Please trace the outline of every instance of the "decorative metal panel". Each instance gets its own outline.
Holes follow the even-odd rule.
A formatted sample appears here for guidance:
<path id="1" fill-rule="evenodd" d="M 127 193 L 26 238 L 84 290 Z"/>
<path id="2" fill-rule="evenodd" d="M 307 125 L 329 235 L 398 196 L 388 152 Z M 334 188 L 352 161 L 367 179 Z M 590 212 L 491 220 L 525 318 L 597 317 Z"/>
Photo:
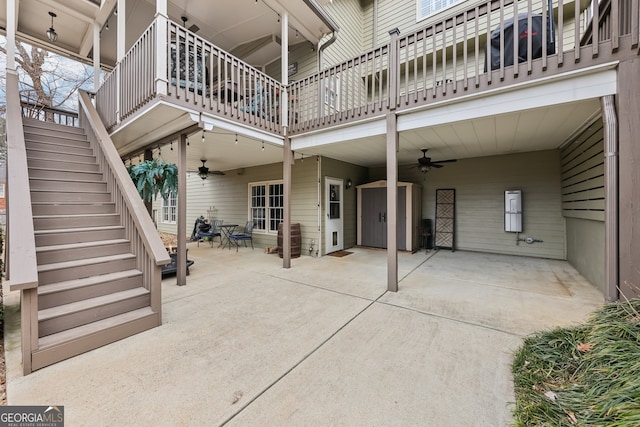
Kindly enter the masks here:
<path id="1" fill-rule="evenodd" d="M 435 232 L 435 244 L 436 248 L 448 248 L 455 251 L 455 189 L 436 189 L 436 209 Z"/>

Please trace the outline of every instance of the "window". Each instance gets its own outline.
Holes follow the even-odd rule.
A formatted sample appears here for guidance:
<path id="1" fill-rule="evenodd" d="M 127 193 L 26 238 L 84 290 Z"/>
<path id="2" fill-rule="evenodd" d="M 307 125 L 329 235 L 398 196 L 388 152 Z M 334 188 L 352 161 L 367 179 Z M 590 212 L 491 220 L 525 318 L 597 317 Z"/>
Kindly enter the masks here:
<path id="1" fill-rule="evenodd" d="M 339 105 L 339 78 L 336 76 L 328 76 L 325 81 L 325 104 L 332 108 L 337 109 Z"/>
<path id="2" fill-rule="evenodd" d="M 462 0 L 417 0 L 417 20 L 423 19 L 433 14 L 449 7 L 461 1 Z"/>
<path id="3" fill-rule="evenodd" d="M 0 185 L 0 198 L 5 198 L 5 185 L 6 184 L 2 183 Z"/>
<path id="4" fill-rule="evenodd" d="M 163 199 L 162 206 L 162 222 L 165 223 L 175 224 L 177 215 L 177 194 L 173 191 L 167 199 Z"/>
<path id="5" fill-rule="evenodd" d="M 278 224 L 282 222 L 284 217 L 284 202 L 283 185 L 281 181 L 276 182 L 267 182 L 250 184 L 249 201 L 250 210 L 249 217 L 253 222 L 255 231 L 270 233 L 277 233 L 278 228 Z"/>

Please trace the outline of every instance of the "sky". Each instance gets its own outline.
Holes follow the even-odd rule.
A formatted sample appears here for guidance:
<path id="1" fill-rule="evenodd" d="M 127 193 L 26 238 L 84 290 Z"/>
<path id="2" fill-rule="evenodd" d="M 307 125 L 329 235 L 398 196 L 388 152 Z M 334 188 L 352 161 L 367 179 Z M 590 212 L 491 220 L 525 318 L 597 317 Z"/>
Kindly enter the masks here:
<path id="1" fill-rule="evenodd" d="M 56 70 L 62 75 L 54 80 L 50 75 L 46 77 L 49 82 L 49 86 L 57 91 L 56 99 L 62 99 L 77 85 L 73 82 L 76 82 L 88 72 L 90 78 L 82 87 L 87 90 L 93 91 L 93 68 L 89 66 L 53 53 L 49 53 L 44 66 L 44 70 Z M 6 67 L 6 55 L 0 51 L 0 80 L 2 83 L 0 86 L 0 106 L 6 103 L 5 95 Z M 61 107 L 67 110 L 78 111 L 77 95 L 72 95 L 70 99 Z M 20 82 L 27 83 L 21 87 L 21 92 L 26 93 L 22 90 L 27 90 L 26 86 L 31 84 L 30 78 L 23 72 L 19 69 Z M 0 45 L 6 46 L 6 38 L 0 34 Z M 32 46 L 25 44 L 28 53 Z"/>

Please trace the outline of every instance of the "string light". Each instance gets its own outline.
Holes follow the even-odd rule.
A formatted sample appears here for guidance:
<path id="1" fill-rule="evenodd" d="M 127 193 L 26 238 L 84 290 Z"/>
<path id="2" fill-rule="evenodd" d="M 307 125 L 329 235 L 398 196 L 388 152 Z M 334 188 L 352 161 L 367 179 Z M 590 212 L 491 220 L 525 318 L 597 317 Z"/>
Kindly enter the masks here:
<path id="1" fill-rule="evenodd" d="M 173 144 L 172 146 L 173 142 L 171 140 L 170 145 L 170 151 L 173 151 Z"/>
<path id="2" fill-rule="evenodd" d="M 264 141 L 262 141 L 262 151 L 266 150 L 265 149 Z"/>
<path id="3" fill-rule="evenodd" d="M 189 146 L 190 146 L 190 142 L 188 137 L 187 136 L 186 145 Z"/>
<path id="4" fill-rule="evenodd" d="M 202 142 L 205 142 L 205 131 L 203 129 L 202 135 L 202 139 L 201 137 Z"/>
<path id="5" fill-rule="evenodd" d="M 236 132 L 235 137 L 235 144 L 238 144 L 238 136 Z"/>

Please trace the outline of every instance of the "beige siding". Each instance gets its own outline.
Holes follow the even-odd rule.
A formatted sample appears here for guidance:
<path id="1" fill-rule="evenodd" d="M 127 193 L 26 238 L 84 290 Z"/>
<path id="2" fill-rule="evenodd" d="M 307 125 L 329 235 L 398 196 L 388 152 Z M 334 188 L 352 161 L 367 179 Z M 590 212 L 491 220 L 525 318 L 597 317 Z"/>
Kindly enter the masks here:
<path id="1" fill-rule="evenodd" d="M 324 51 L 324 66 L 328 66 L 343 62 L 345 60 L 357 56 L 363 51 L 368 49 L 369 45 L 363 44 L 363 23 L 365 18 L 359 2 L 354 0 L 337 0 L 326 5 L 325 8 L 329 15 L 335 20 L 339 27 L 338 39 Z"/>
<path id="2" fill-rule="evenodd" d="M 604 139 L 602 121 L 598 120 L 581 133 L 573 142 L 564 147 L 561 152 L 562 166 L 562 198 L 563 216 L 604 221 L 605 202 L 604 179 Z"/>
<path id="3" fill-rule="evenodd" d="M 567 261 L 573 266 L 594 285 L 604 293 L 606 293 L 605 284 L 605 223 L 601 221 L 588 220 L 577 218 L 566 218 L 567 248 Z"/>
<path id="4" fill-rule="evenodd" d="M 321 204 L 322 212 L 322 233 L 324 233 L 324 219 L 326 218 L 324 181 L 325 177 L 343 179 L 345 183 L 351 178 L 352 186 L 350 189 L 344 189 L 344 195 L 343 216 L 344 220 L 343 227 L 345 248 L 354 247 L 357 241 L 357 199 L 356 186 L 368 182 L 368 170 L 363 167 L 329 158 L 324 157 L 321 159 L 322 165 L 322 178 L 321 176 L 322 190 Z M 322 253 L 325 253 L 326 244 L 323 234 L 322 239 L 323 244 Z"/>
<path id="5" fill-rule="evenodd" d="M 561 210 L 560 177 L 560 162 L 558 150 L 545 151 L 459 160 L 440 169 L 433 169 L 424 175 L 413 165 L 399 167 L 399 177 L 401 181 L 415 182 L 423 186 L 423 218 L 435 219 L 435 190 L 439 188 L 454 188 L 456 192 L 456 226 L 455 237 L 456 249 L 560 259 L 565 259 L 565 230 Z M 520 237 L 533 237 L 544 241 L 541 243 L 527 244 L 523 242 L 516 244 L 516 233 L 504 232 L 504 190 L 520 189 L 523 193 L 523 232 Z M 384 179 L 385 169 L 372 170 L 372 179 Z"/>

